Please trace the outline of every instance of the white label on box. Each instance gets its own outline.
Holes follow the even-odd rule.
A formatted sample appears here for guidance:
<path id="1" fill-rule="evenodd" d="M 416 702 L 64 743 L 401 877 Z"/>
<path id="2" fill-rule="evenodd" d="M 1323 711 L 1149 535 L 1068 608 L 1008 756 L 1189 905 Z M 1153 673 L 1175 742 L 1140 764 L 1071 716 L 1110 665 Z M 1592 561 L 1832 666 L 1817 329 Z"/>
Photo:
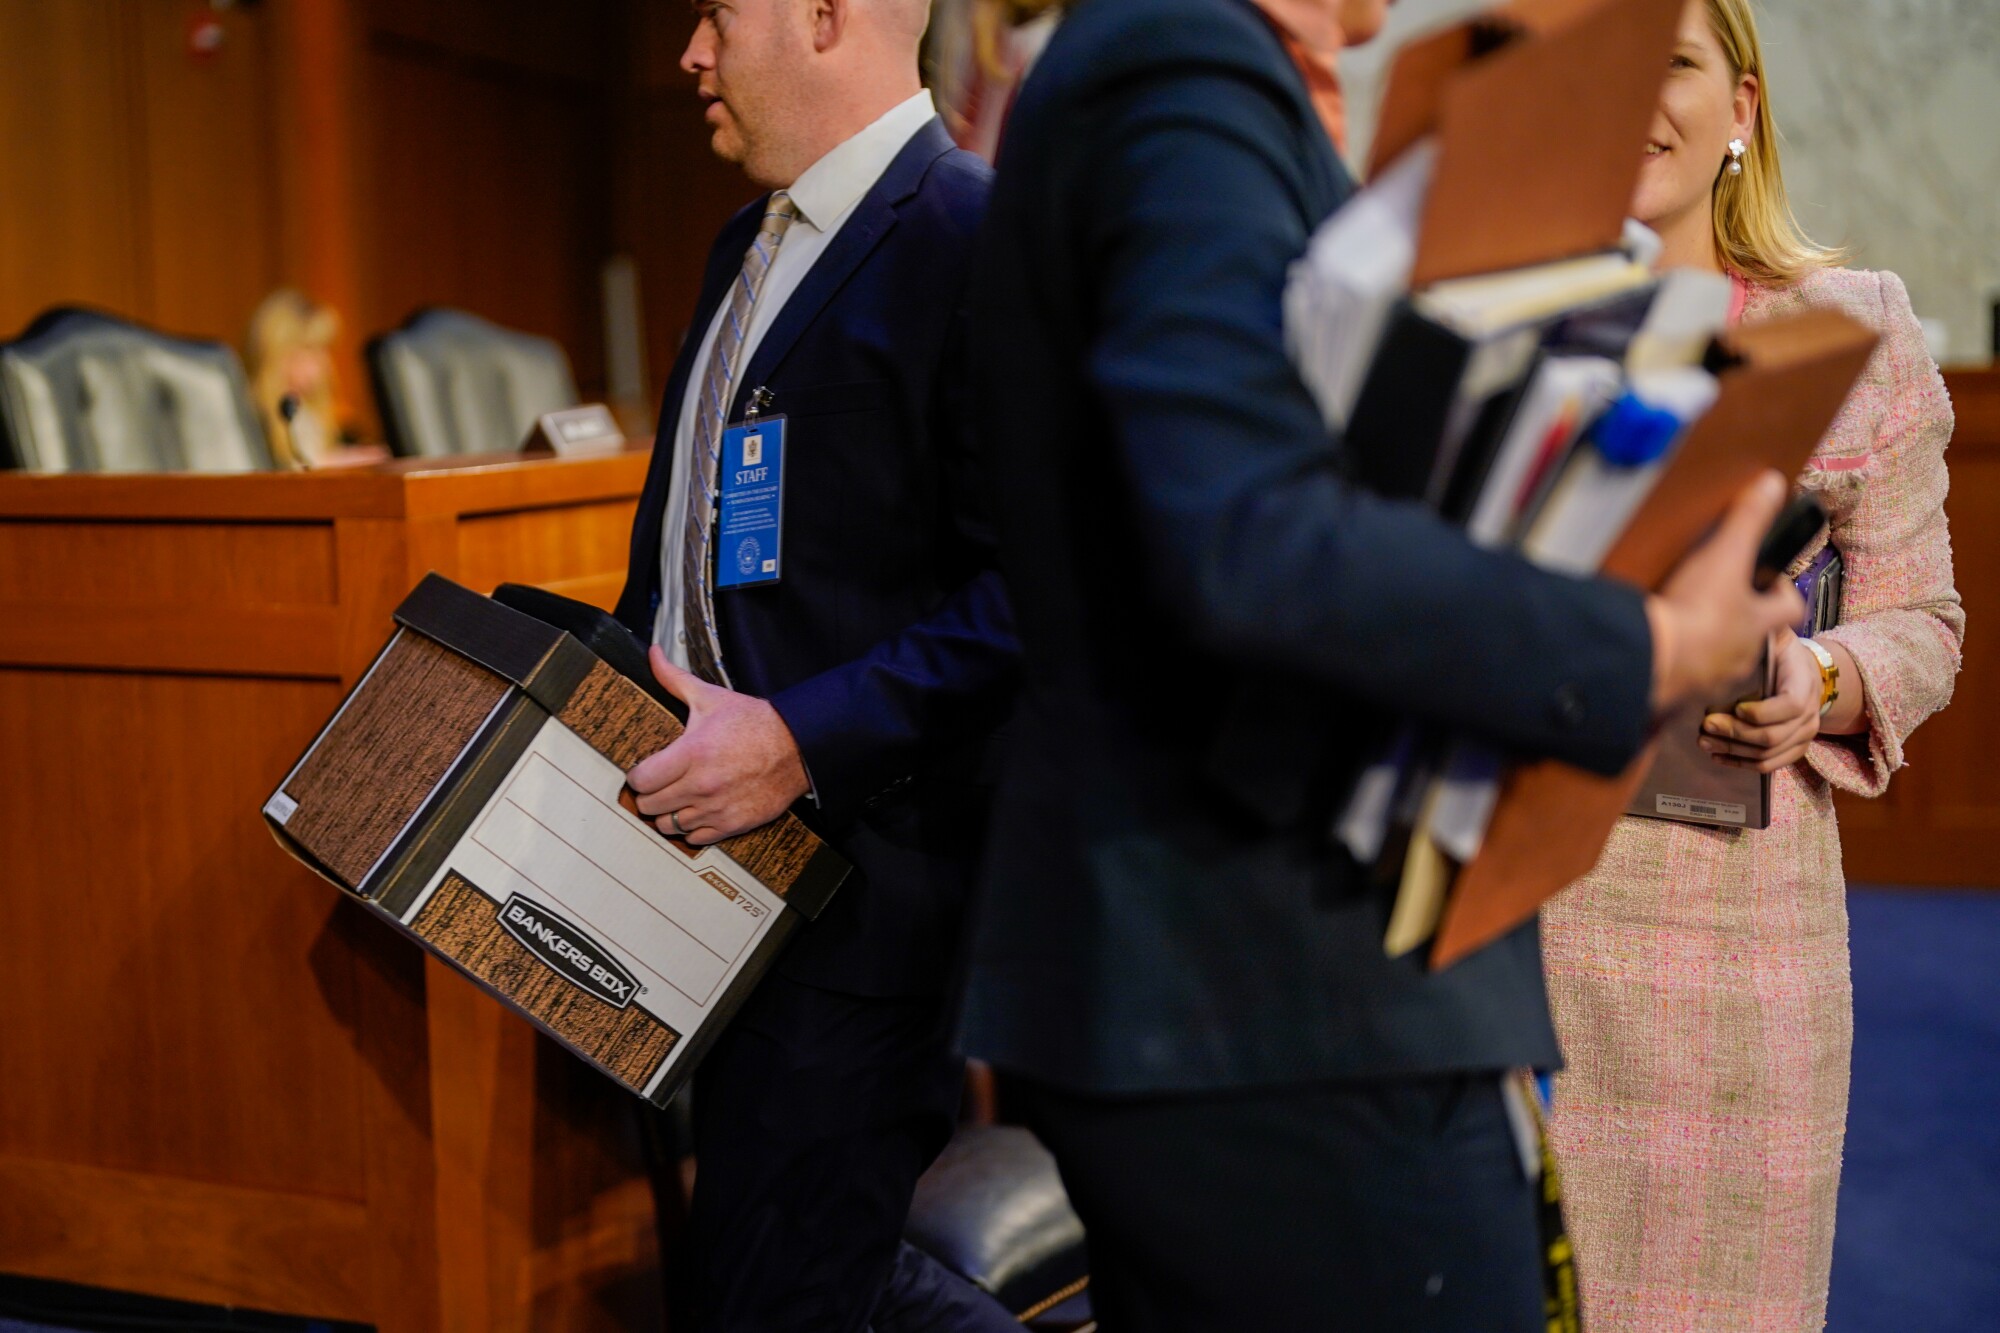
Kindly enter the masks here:
<path id="1" fill-rule="evenodd" d="M 1711 801 L 1659 793 L 1656 797 L 1656 809 L 1660 815 L 1740 825 L 1746 824 L 1748 811 L 1744 804 Z"/>
<path id="2" fill-rule="evenodd" d="M 541 915 L 509 932 L 535 931 L 539 953 L 553 948 L 568 965 L 607 985 L 619 969 L 639 982 L 635 1003 L 687 1038 L 694 1034 L 781 911 L 784 903 L 722 852 L 708 847 L 691 856 L 617 804 L 625 773 L 561 724 L 550 718 L 402 920 L 414 924 L 447 876 L 454 872 L 496 903 L 540 905 Z M 561 942 L 543 939 L 551 921 L 567 929 Z M 595 967 L 607 957 L 617 968 Z"/>
<path id="3" fill-rule="evenodd" d="M 530 752 L 500 798 L 475 825 L 470 839 L 535 887 L 534 896 L 567 913 L 602 940 L 611 940 L 637 959 L 651 982 L 671 985 L 697 1004 L 709 1004 L 731 963 L 739 960 L 756 934 L 756 922 L 692 873 L 662 873 L 662 852 L 678 857 L 657 834 L 625 821 L 622 808 L 602 802 L 543 756 Z"/>
<path id="4" fill-rule="evenodd" d="M 264 811 L 275 822 L 281 826 L 286 824 L 298 808 L 297 802 L 282 791 L 278 791 L 267 801 Z"/>

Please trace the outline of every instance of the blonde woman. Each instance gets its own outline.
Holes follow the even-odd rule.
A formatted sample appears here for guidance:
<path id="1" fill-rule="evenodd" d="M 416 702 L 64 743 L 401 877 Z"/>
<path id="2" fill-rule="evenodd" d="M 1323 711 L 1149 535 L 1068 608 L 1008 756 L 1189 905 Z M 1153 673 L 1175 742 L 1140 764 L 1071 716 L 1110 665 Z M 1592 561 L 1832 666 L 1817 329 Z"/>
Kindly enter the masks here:
<path id="1" fill-rule="evenodd" d="M 1840 626 L 1810 642 L 1787 635 L 1778 652 L 1778 690 L 1772 700 L 1706 719 L 1704 745 L 1718 761 L 1772 774 L 1772 827 L 1749 833 L 1643 819 L 1622 820 L 1596 868 L 1544 910 L 1544 945 L 1552 1007 L 1569 1068 L 1558 1083 L 1550 1128 L 1562 1170 L 1589 1327 L 1604 1330 L 1790 1333 L 1823 1327 L 1847 1100 L 1852 1021 L 1843 876 L 1831 791 L 1878 796 L 1900 764 L 1909 733 L 1949 700 L 1964 631 L 1943 507 L 1952 410 L 1899 278 L 1838 267 L 1839 255 L 1806 239 L 1787 205 L 1763 64 L 1748 0 L 1691 0 L 1684 17 L 1633 210 L 1665 239 L 1664 262 L 1730 273 L 1744 320 L 1819 306 L 1841 309 L 1879 329 L 1882 345 L 1799 482 L 1822 499 L 1847 576 Z M 1823 657 L 1837 675 L 1837 695 L 1823 711 Z"/>
<path id="2" fill-rule="evenodd" d="M 341 450 L 331 346 L 339 330 L 339 317 L 332 309 L 316 305 L 295 289 L 283 288 L 268 295 L 253 314 L 245 339 L 244 358 L 252 393 L 274 455 L 282 467 L 295 469 L 322 465 L 332 460 Z M 288 422 L 280 405 L 288 396 L 297 400 Z"/>

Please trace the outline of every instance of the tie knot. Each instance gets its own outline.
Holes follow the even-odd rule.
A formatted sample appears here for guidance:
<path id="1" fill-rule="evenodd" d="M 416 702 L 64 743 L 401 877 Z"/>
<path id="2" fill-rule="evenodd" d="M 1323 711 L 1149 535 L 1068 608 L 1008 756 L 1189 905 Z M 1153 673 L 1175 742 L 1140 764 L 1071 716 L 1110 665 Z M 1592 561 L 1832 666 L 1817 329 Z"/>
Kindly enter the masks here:
<path id="1" fill-rule="evenodd" d="M 798 216 L 798 208 L 788 193 L 780 191 L 770 195 L 759 230 L 761 234 L 781 238 Z"/>

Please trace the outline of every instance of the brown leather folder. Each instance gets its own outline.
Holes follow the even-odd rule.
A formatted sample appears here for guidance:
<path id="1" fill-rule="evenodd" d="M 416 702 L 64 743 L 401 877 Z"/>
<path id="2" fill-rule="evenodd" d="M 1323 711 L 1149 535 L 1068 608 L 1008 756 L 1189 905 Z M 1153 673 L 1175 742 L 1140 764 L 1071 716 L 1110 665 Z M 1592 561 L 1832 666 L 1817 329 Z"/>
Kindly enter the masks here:
<path id="1" fill-rule="evenodd" d="M 1764 469 L 1796 476 L 1838 412 L 1878 341 L 1873 331 L 1841 313 L 1822 310 L 1740 328 L 1721 342 L 1732 363 L 1719 370 L 1720 395 L 1708 414 L 1692 427 L 1652 492 L 1606 560 L 1603 572 L 1649 590 L 1662 583 L 1683 555 L 1710 531 L 1739 492 Z M 1621 774 L 1607 778 L 1548 760 L 1521 765 L 1510 774 L 1478 855 L 1457 875 L 1431 955 L 1432 969 L 1442 968 L 1484 946 L 1530 918 L 1544 901 L 1590 870 L 1652 762 L 1651 744 Z"/>
<path id="2" fill-rule="evenodd" d="M 1681 0 L 1520 0 L 1402 48 L 1392 68 L 1371 153 L 1371 176 L 1425 134 L 1437 133 L 1440 152 L 1424 208 L 1411 286 L 1513 268 L 1614 248 L 1619 243 L 1682 9 Z"/>

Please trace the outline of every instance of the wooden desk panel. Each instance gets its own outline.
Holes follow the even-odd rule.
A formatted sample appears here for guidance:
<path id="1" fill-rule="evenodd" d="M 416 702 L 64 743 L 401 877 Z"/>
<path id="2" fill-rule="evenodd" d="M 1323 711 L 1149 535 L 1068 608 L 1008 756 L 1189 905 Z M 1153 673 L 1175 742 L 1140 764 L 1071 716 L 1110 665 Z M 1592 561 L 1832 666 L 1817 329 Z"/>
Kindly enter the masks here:
<path id="1" fill-rule="evenodd" d="M 326 1318 L 367 1321 L 374 1317 L 371 1220 L 368 1208 L 352 1202 L 216 1185 L 88 1166 L 72 1166 L 12 1156 L 0 1158 L 0 1194 L 9 1206 L 0 1228 L 7 1272 L 271 1311 L 313 1309 Z M 409 1303 L 414 1311 L 435 1302 L 413 1287 Z M 381 1327 L 413 1327 L 390 1320 Z"/>
<path id="2" fill-rule="evenodd" d="M 353 474 L 219 477 L 0 477 L 0 753 L 9 799 L 0 803 L 0 899 L 14 939 L 0 985 L 0 1172 L 0 1271 L 372 1323 L 385 1330 L 658 1327 L 652 1218 L 628 1097 L 288 859 L 263 829 L 258 807 L 388 636 L 391 608 L 429 568 L 481 586 L 513 579 L 615 595 L 647 455 L 634 452 L 590 459 L 481 459 L 399 464 Z"/>
<path id="3" fill-rule="evenodd" d="M 558 510 L 524 510 L 470 518 L 458 524 L 456 554 L 461 582 L 477 590 L 486 591 L 504 581 L 535 583 L 609 609 L 623 588 L 635 502 L 620 501 Z M 596 571 L 579 577 L 576 570 Z"/>
<path id="4" fill-rule="evenodd" d="M 352 1009 L 354 959 L 338 951 L 313 952 L 336 894 L 272 846 L 238 835 L 231 812 L 255 811 L 293 758 L 290 733 L 311 734 L 341 697 L 332 683 L 119 673 L 0 671 L 0 749 L 11 773 L 35 775 L 0 805 L 0 834 L 26 890 L 7 893 L 9 929 L 37 946 L 10 951 L 4 982 L 16 1014 L 33 1014 L 0 1038 L 0 1087 L 61 1089 L 65 1096 L 12 1096 L 0 1121 L 0 1154 L 359 1200 L 363 1163 L 357 1073 L 340 1016 Z"/>
<path id="5" fill-rule="evenodd" d="M 563 459 L 505 454 L 400 459 L 373 467 L 311 473 L 173 474 L 31 474 L 0 472 L 0 522 L 42 517 L 93 522 L 124 518 L 152 522 L 221 520 L 254 523 L 300 520 L 448 518 L 637 498 L 651 450 L 643 445 L 609 453 Z"/>
<path id="6" fill-rule="evenodd" d="M 333 531 L 329 524 L 243 522 L 222 526 L 176 522 L 23 520 L 0 524 L 0 567 L 11 571 L 9 587 L 31 590 L 36 602 L 151 607 L 309 605 L 332 606 L 336 600 Z"/>

